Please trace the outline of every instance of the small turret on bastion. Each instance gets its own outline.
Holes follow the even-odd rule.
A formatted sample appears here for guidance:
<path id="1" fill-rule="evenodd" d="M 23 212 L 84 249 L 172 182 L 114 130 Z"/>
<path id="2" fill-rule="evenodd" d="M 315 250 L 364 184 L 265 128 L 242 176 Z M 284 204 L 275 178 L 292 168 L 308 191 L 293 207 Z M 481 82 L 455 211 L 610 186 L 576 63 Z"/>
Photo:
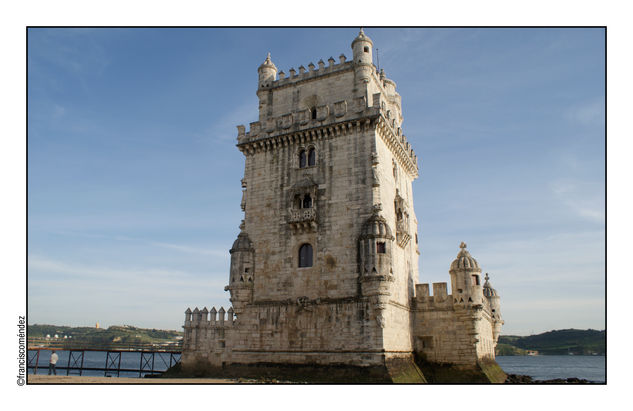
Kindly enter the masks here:
<path id="1" fill-rule="evenodd" d="M 343 382 L 427 382 L 424 371 L 438 364 L 457 368 L 459 375 L 472 375 L 484 380 L 495 380 L 487 367 L 494 365 L 494 351 L 502 323 L 498 296 L 488 279 L 481 285 L 481 268 L 462 243 L 457 257 L 450 266 L 451 295 L 445 283 L 434 283 L 431 297 L 428 284 L 418 284 L 420 235 L 413 200 L 413 182 L 420 174 L 418 158 L 404 134 L 401 99 L 394 82 L 373 64 L 373 42 L 362 29 L 351 43 L 352 58 L 323 59 L 280 72 L 269 53 L 257 70 L 258 119 L 247 126 L 237 125 L 237 147 L 245 157 L 241 206 L 244 217 L 230 252 L 231 260 L 227 286 L 232 308 L 186 310 L 182 371 L 219 376 L 252 377 L 271 376 L 302 381 Z"/>

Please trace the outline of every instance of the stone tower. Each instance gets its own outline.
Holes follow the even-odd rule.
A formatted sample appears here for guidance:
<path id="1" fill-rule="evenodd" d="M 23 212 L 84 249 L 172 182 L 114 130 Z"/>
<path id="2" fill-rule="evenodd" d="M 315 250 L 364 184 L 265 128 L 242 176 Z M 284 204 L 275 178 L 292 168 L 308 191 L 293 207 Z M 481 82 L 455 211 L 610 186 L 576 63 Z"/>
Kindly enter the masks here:
<path id="1" fill-rule="evenodd" d="M 182 365 L 205 364 L 242 375 L 268 367 L 276 371 L 304 366 L 316 367 L 331 379 L 334 367 L 345 375 L 379 380 L 397 380 L 403 374 L 414 380 L 424 380 L 413 360 L 416 323 L 415 293 L 418 280 L 418 238 L 411 183 L 418 177 L 418 159 L 403 133 L 401 101 L 394 82 L 377 70 L 372 61 L 372 40 L 361 30 L 351 44 L 353 59 L 349 61 L 341 54 L 337 64 L 333 58 L 288 72 L 278 71 L 269 54 L 258 69 L 259 119 L 248 127 L 238 126 L 237 146 L 245 157 L 242 205 L 244 215 L 239 234 L 231 250 L 231 266 L 228 286 L 233 306 L 228 317 L 187 310 Z M 460 271 L 454 282 L 463 280 Z"/>

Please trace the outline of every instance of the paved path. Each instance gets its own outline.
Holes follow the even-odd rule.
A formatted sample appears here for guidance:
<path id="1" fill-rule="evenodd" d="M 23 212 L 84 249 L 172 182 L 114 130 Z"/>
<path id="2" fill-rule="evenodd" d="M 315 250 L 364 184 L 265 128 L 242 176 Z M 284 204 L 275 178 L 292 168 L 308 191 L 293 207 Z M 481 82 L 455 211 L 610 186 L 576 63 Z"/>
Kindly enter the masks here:
<path id="1" fill-rule="evenodd" d="M 27 380 L 27 384 L 153 384 L 157 383 L 162 384 L 233 384 L 238 382 L 236 380 L 228 379 L 200 378 L 128 378 L 106 377 L 78 376 L 68 376 L 28 375 Z"/>

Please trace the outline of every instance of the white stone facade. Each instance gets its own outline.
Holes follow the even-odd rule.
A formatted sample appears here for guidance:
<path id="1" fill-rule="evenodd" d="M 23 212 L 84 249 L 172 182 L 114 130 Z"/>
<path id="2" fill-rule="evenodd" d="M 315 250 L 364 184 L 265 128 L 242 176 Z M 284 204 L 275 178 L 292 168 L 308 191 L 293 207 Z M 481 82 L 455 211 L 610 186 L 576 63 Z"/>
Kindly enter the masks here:
<path id="1" fill-rule="evenodd" d="M 433 361 L 468 365 L 484 358 L 492 358 L 501 323 L 497 296 L 487 298 L 481 285 L 459 287 L 462 293 L 456 293 L 457 282 L 473 279 L 471 268 L 451 268 L 453 295 L 446 295 L 446 284 L 434 286 L 434 296 L 430 298 L 427 285 L 418 285 L 418 224 L 413 207 L 412 182 L 418 175 L 418 160 L 400 127 L 402 120 L 401 102 L 394 83 L 372 64 L 372 42 L 362 31 L 352 44 L 352 62 L 341 55 L 337 64 L 332 58 L 289 73 L 278 72 L 269 55 L 258 71 L 259 121 L 250 124 L 250 130 L 238 125 L 238 147 L 245 157 L 242 208 L 245 214 L 240 233 L 231 250 L 231 267 L 228 287 L 233 307 L 228 311 L 186 310 L 183 366 L 201 365 L 224 366 L 235 364 L 305 364 L 371 366 L 380 365 L 390 358 L 412 358 L 414 351 Z"/>

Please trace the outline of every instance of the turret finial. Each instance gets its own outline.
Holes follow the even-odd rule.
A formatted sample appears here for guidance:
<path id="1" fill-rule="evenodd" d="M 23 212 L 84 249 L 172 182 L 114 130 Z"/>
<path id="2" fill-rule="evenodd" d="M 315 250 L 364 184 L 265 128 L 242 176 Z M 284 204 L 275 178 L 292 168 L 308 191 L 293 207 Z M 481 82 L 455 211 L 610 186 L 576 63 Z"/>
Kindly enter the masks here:
<path id="1" fill-rule="evenodd" d="M 489 276 L 487 272 L 485 275 L 485 280 L 488 281 L 489 280 Z"/>
<path id="2" fill-rule="evenodd" d="M 467 247 L 466 243 L 462 241 L 459 247 L 463 249 L 465 249 Z"/>

